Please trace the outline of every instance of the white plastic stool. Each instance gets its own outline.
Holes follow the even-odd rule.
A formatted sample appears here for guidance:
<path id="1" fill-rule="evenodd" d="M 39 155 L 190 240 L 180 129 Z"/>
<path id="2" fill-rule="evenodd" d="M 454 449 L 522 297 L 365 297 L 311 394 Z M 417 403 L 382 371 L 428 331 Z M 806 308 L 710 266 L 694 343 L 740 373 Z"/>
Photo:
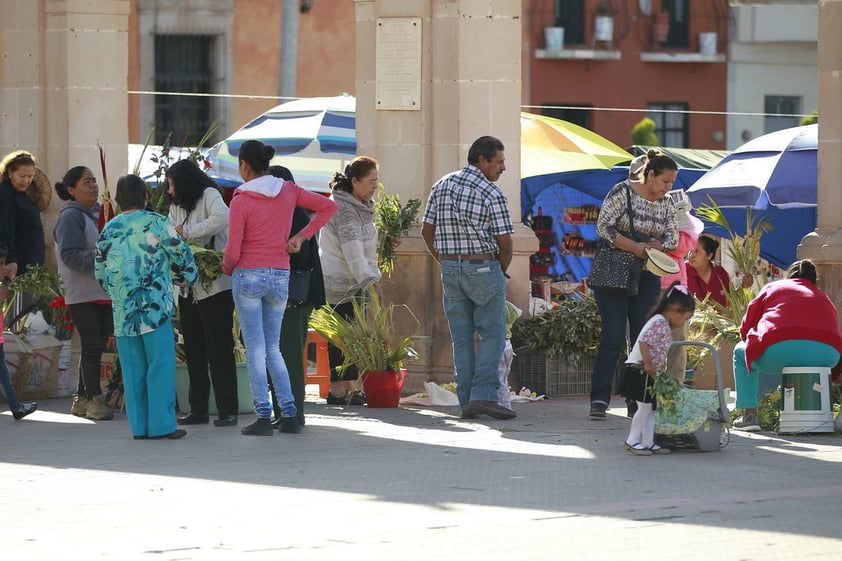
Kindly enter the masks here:
<path id="1" fill-rule="evenodd" d="M 834 423 L 830 400 L 831 385 L 830 380 L 830 367 L 803 366 L 801 367 L 789 367 L 782 369 L 781 398 L 779 433 L 812 433 L 835 432 Z"/>

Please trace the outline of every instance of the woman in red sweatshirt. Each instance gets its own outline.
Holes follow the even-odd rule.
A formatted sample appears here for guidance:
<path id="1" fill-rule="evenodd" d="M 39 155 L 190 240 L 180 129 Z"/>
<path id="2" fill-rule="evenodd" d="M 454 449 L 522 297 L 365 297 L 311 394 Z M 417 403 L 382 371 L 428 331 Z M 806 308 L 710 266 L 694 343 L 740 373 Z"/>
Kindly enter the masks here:
<path id="1" fill-rule="evenodd" d="M 280 351 L 279 343 L 281 326 L 287 302 L 290 260 L 289 254 L 298 252 L 303 242 L 313 236 L 336 213 L 337 205 L 325 196 L 310 192 L 293 183 L 267 174 L 275 149 L 255 140 L 248 140 L 241 146 L 239 154 L 239 172 L 245 183 L 235 190 L 229 212 L 229 235 L 223 258 L 223 273 L 232 275 L 232 290 L 246 350 L 248 370 L 258 421 L 240 430 L 242 434 L 272 436 L 273 430 L 270 417 L 272 413 L 266 373 L 268 367 L 282 414 L 279 430 L 286 433 L 300 433 L 302 429 L 291 390 L 288 371 Z M 297 205 L 315 213 L 308 225 L 290 238 L 293 212 Z"/>
<path id="2" fill-rule="evenodd" d="M 788 270 L 786 279 L 767 284 L 749 305 L 740 327 L 741 340 L 734 349 L 733 360 L 737 396 L 736 407 L 745 409 L 744 415 L 733 423 L 734 428 L 751 431 L 760 430 L 756 410 L 758 402 L 758 376 L 760 372 L 771 374 L 780 373 L 783 367 L 806 366 L 823 366 L 838 369 L 842 343 L 837 312 L 831 299 L 818 289 L 816 268 L 812 261 L 806 259 L 793 263 Z"/>

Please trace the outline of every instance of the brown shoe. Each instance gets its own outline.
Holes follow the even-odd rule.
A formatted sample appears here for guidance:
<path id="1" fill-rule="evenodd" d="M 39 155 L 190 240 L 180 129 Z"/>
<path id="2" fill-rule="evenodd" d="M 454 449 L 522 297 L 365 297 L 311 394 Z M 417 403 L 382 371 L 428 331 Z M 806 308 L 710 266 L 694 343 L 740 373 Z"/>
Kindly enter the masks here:
<path id="1" fill-rule="evenodd" d="M 88 402 L 86 410 L 86 417 L 95 420 L 109 420 L 113 419 L 113 407 L 107 403 L 104 396 L 100 394 L 92 397 Z"/>
<path id="2" fill-rule="evenodd" d="M 85 397 L 78 394 L 74 394 L 72 403 L 70 411 L 72 415 L 82 417 L 86 417 L 89 400 Z"/>
<path id="3" fill-rule="evenodd" d="M 512 410 L 504 407 L 493 401 L 475 400 L 471 400 L 464 411 L 476 415 L 482 415 L 484 414 L 496 419 L 505 420 L 509 420 L 514 418 L 518 415 Z"/>

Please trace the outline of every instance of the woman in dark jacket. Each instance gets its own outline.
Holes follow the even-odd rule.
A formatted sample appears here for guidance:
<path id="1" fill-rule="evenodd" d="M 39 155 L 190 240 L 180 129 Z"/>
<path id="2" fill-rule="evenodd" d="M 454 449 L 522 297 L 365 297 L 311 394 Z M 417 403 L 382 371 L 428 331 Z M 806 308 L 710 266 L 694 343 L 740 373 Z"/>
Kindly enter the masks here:
<path id="1" fill-rule="evenodd" d="M 40 266 L 44 264 L 45 243 L 40 211 L 35 201 L 28 196 L 27 191 L 35 179 L 36 165 L 32 155 L 25 151 L 15 151 L 5 156 L 0 163 L 0 247 L 7 251 L 6 262 L 2 272 L 11 280 L 31 266 Z M 9 318 L 6 318 L 6 328 L 12 328 L 22 316 L 35 309 L 35 298 L 29 293 L 20 293 L 17 297 Z"/>
<path id="2" fill-rule="evenodd" d="M 300 252 L 290 255 L 290 269 L 292 274 L 296 271 L 310 271 L 309 288 L 306 301 L 294 302 L 289 298 L 282 323 L 280 343 L 282 354 L 285 358 L 298 416 L 301 424 L 305 424 L 304 411 L 305 381 L 304 360 L 305 347 L 308 334 L 308 324 L 312 310 L 326 303 L 324 286 L 317 237 L 313 237 L 303 243 Z M 300 207 L 295 207 L 290 237 L 297 233 L 311 221 L 306 211 Z M 274 176 L 294 182 L 293 174 L 284 166 L 271 166 L 268 172 Z M 274 410 L 276 424 L 280 422 L 281 412 L 276 398 Z"/>
<path id="3" fill-rule="evenodd" d="M 35 161 L 32 155 L 25 151 L 18 151 L 8 154 L 0 163 L 0 245 L 7 249 L 6 268 L 9 278 L 13 279 L 18 273 L 22 273 L 30 266 L 44 264 L 44 252 L 45 248 L 43 226 L 39 210 L 36 204 L 26 193 L 35 176 Z"/>

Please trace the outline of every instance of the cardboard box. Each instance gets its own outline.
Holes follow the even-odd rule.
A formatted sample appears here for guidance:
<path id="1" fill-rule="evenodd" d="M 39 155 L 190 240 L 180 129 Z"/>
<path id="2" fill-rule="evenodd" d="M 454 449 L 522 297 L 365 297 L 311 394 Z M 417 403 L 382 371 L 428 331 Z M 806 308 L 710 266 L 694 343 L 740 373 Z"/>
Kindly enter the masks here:
<path id="1" fill-rule="evenodd" d="M 732 355 L 736 342 L 721 341 L 717 347 L 717 352 L 720 363 L 723 382 L 723 388 L 728 388 L 735 389 Z M 712 355 L 708 355 L 696 369 L 694 374 L 693 389 L 706 390 L 713 390 L 717 389 L 716 383 L 715 366 L 715 362 Z"/>
<path id="2" fill-rule="evenodd" d="M 58 357 L 61 347 L 61 342 L 50 334 L 29 334 L 18 336 L 10 332 L 4 332 L 5 343 L 4 348 L 6 364 L 11 376 L 12 381 L 20 401 L 26 401 L 36 399 L 53 398 L 57 396 L 58 367 Z"/>

